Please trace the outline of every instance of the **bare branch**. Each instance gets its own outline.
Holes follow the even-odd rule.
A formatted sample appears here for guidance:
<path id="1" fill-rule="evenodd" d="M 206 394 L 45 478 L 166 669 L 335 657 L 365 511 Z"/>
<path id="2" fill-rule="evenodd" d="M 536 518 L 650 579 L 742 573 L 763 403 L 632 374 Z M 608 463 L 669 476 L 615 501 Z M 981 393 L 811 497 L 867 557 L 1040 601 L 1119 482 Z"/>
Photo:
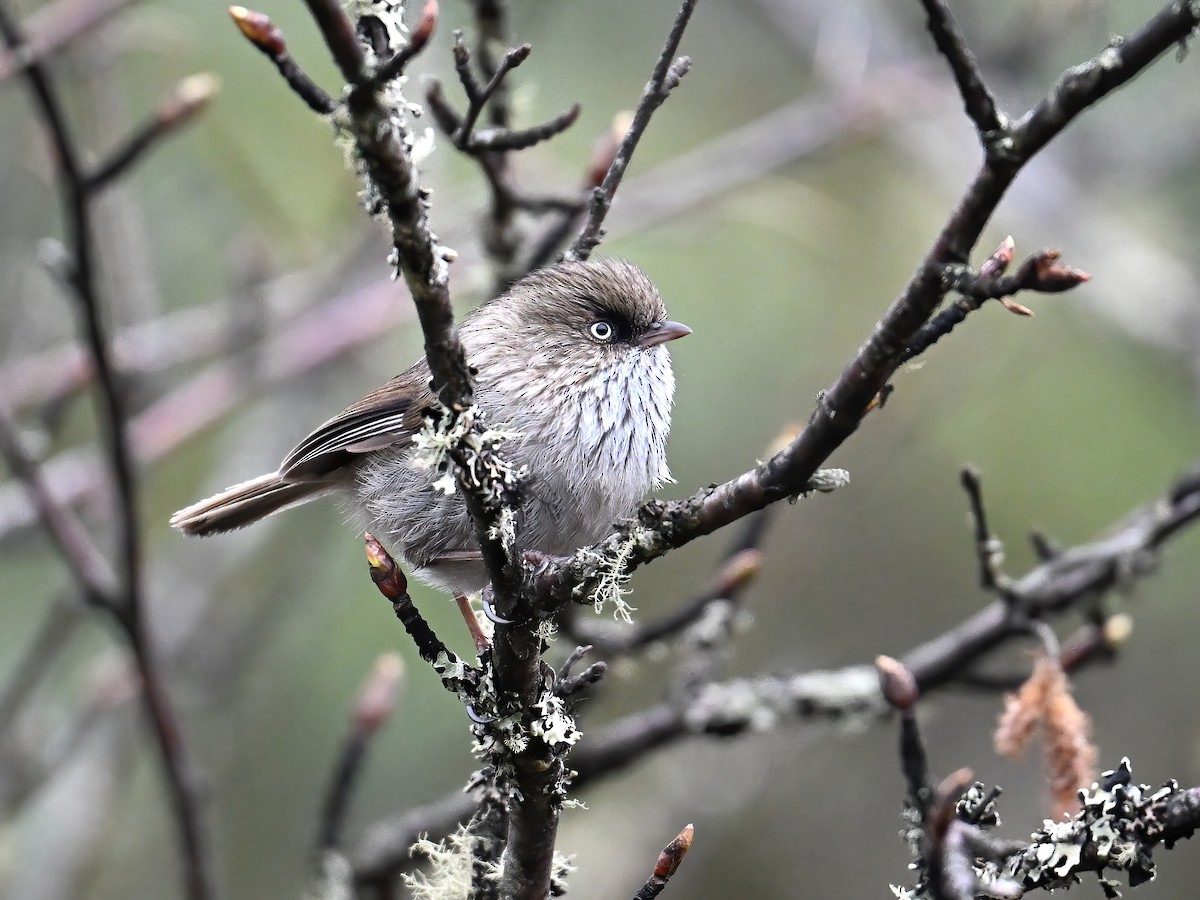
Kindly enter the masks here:
<path id="1" fill-rule="evenodd" d="M 210 104 L 219 89 L 219 82 L 210 74 L 199 74 L 185 79 L 178 84 L 172 94 L 147 121 L 140 126 L 87 177 L 88 191 L 98 191 L 124 174 L 160 141 L 180 129 Z"/>
<path id="2" fill-rule="evenodd" d="M 110 338 L 103 317 L 92 238 L 92 201 L 95 195 L 50 76 L 37 59 L 31 59 L 22 71 L 55 151 L 57 182 L 61 200 L 65 242 L 70 261 L 69 280 L 79 302 L 83 337 L 91 358 L 99 396 L 97 417 L 116 496 L 115 522 L 118 535 L 118 585 L 110 603 L 102 604 L 124 635 L 141 681 L 140 697 L 158 749 L 183 861 L 185 890 L 192 900 L 207 900 L 215 895 L 214 869 L 207 833 L 202 824 L 197 781 L 150 645 L 145 621 L 136 476 L 124 401 L 111 358 Z M 5 6 L 0 4 L 0 35 L 12 54 L 20 55 L 26 45 L 22 31 Z"/>
<path id="3" fill-rule="evenodd" d="M 0 406 L 0 451 L 15 476 L 24 483 L 52 540 L 66 562 L 87 604 L 114 611 L 116 602 L 117 579 L 108 561 L 95 545 L 87 531 L 68 507 L 59 502 L 52 492 L 39 465 L 25 450 L 16 424 Z"/>
<path id="4" fill-rule="evenodd" d="M 666 99 L 690 68 L 690 58 L 675 56 L 698 0 L 684 0 L 669 33 L 658 61 L 636 107 L 632 120 L 603 181 L 593 192 L 587 217 L 577 237 L 565 255 L 568 259 L 586 260 L 603 237 L 603 224 L 625 172 L 654 112 Z"/>
<path id="5" fill-rule="evenodd" d="M 670 879 L 675 873 L 689 850 L 694 838 L 694 825 L 688 824 L 661 852 L 651 876 L 634 896 L 634 900 L 652 900 L 661 894 Z"/>
<path id="6" fill-rule="evenodd" d="M 571 754 L 571 765 L 578 773 L 571 785 L 577 792 L 595 780 L 618 772 L 660 748 L 692 734 L 726 738 L 761 730 L 764 722 L 842 720 L 849 716 L 880 716 L 888 706 L 876 666 L 858 665 L 841 669 L 708 683 L 685 703 L 666 702 L 635 712 L 596 731 Z M 1150 573 L 1161 545 L 1200 519 L 1200 467 L 1174 484 L 1163 497 L 1136 510 L 1107 530 L 1107 538 L 1067 549 L 1015 580 L 1013 590 L 1027 617 L 1048 619 L 1069 613 L 1104 591 Z M 975 680 L 971 670 L 979 661 L 1013 639 L 1029 635 L 1027 624 L 1013 622 L 1010 604 L 999 599 L 947 631 L 899 657 L 900 670 L 916 682 L 893 694 L 891 705 L 900 707 L 936 690 Z M 456 813 L 466 818 L 470 809 L 457 794 L 414 813 L 370 828 L 355 856 L 356 878 L 360 883 L 376 883 L 404 864 L 413 835 L 423 830 L 438 831 Z M 1128 631 L 1126 623 L 1114 623 L 1107 653 L 1119 645 Z M 1063 657 L 1076 652 L 1073 638 L 1064 644 Z"/>
<path id="7" fill-rule="evenodd" d="M 91 34 L 109 19 L 121 13 L 134 4 L 137 0 L 60 0 L 37 9 L 27 20 L 27 39 L 20 53 L 0 51 L 0 83 L 17 73 L 33 62 L 41 62 L 79 38 Z"/>
<path id="8" fill-rule="evenodd" d="M 1171 3 L 1137 32 L 1088 62 L 1068 70 L 1035 108 L 1011 128 L 1009 150 L 999 163 L 994 155 L 986 159 L 915 274 L 829 389 L 823 392 L 807 426 L 790 445 L 766 462 L 714 488 L 704 488 L 686 499 L 667 503 L 653 501 L 643 506 L 634 522 L 620 527 L 612 536 L 538 575 L 537 592 L 550 607 L 568 601 L 578 587 L 589 593 L 594 558 L 612 559 L 623 545 L 633 549 L 622 557 L 629 571 L 752 512 L 802 491 L 810 476 L 855 431 L 894 371 L 915 335 L 942 301 L 947 288 L 943 277 L 947 264 L 965 262 L 989 219 L 1023 165 L 1079 113 L 1128 80 L 1192 33 L 1200 22 L 1200 11 L 1192 4 Z"/>
<path id="9" fill-rule="evenodd" d="M 986 150 L 1006 135 L 1005 116 L 997 108 L 993 97 L 984 82 L 975 59 L 951 14 L 945 0 L 922 0 L 928 19 L 927 23 L 937 48 L 947 60 L 953 73 L 968 116 L 975 125 L 981 142 Z"/>
<path id="10" fill-rule="evenodd" d="M 229 14 L 243 35 L 272 61 L 291 90 L 315 112 L 321 115 L 330 115 L 336 107 L 336 101 L 307 75 L 289 53 L 282 33 L 267 16 L 240 6 L 230 6 Z"/>
<path id="11" fill-rule="evenodd" d="M 340 844 L 350 800 L 372 738 L 389 717 L 395 705 L 395 695 L 403 674 L 401 658 L 395 654 L 383 654 L 377 659 L 359 693 L 347 733 L 344 738 L 322 803 L 313 858 L 319 870 L 326 853 L 336 849 Z"/>

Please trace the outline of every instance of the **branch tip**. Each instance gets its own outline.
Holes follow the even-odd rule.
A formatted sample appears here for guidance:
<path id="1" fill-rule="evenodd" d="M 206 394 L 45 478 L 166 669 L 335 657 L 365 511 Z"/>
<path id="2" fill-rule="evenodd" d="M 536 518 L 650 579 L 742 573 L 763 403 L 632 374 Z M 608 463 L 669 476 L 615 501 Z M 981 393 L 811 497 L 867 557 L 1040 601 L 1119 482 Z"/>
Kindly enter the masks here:
<path id="1" fill-rule="evenodd" d="M 894 708 L 901 711 L 912 710 L 919 698 L 920 690 L 914 674 L 901 662 L 891 657 L 880 655 L 875 659 L 875 666 L 879 676 L 881 690 L 888 703 Z"/>
<path id="2" fill-rule="evenodd" d="M 414 54 L 422 50 L 434 33 L 438 20 L 440 10 L 438 0 L 427 0 L 422 12 L 422 17 L 416 28 L 412 31 L 406 48 Z"/>
<path id="3" fill-rule="evenodd" d="M 407 579 L 398 565 L 379 541 L 368 532 L 365 536 L 365 550 L 372 580 L 386 598 L 395 602 L 405 600 L 408 595 Z"/>
<path id="4" fill-rule="evenodd" d="M 379 656 L 361 689 L 356 703 L 353 718 L 356 730 L 361 734 L 367 735 L 373 733 L 385 722 L 395 707 L 398 690 L 404 675 L 404 667 L 401 657 L 392 651 Z"/>
<path id="5" fill-rule="evenodd" d="M 681 831 L 664 849 L 660 854 L 654 870 L 654 876 L 666 879 L 674 875 L 689 850 L 694 838 L 694 825 L 689 823 Z"/>
<path id="6" fill-rule="evenodd" d="M 1119 613 L 1109 617 L 1104 621 L 1102 629 L 1105 645 L 1110 649 L 1118 649 L 1128 641 L 1132 635 L 1134 625 L 1132 616 L 1126 613 Z"/>
<path id="7" fill-rule="evenodd" d="M 235 5 L 228 8 L 229 14 L 240 31 L 248 40 L 261 50 L 272 57 L 287 54 L 287 47 L 281 31 L 266 14 L 252 11 L 242 6 Z"/>
<path id="8" fill-rule="evenodd" d="M 164 127 L 173 127 L 182 124 L 204 110 L 220 91 L 221 87 L 220 79 L 212 73 L 197 73 L 181 80 L 159 111 L 159 119 Z"/>
<path id="9" fill-rule="evenodd" d="M 766 556 L 761 550 L 751 548 L 738 551 L 724 563 L 714 579 L 713 593 L 720 597 L 728 597 L 741 591 L 761 572 Z"/>

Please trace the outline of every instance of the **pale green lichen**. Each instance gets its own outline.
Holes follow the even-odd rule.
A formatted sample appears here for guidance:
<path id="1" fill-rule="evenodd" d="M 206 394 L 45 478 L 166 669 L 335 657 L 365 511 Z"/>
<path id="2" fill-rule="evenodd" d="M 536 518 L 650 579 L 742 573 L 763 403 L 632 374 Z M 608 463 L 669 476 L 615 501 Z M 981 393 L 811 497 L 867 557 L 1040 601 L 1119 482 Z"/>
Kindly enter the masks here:
<path id="1" fill-rule="evenodd" d="M 466 825 L 459 828 L 440 842 L 433 842 L 422 836 L 410 849 L 410 855 L 424 858 L 428 864 L 428 870 L 405 873 L 401 876 L 413 900 L 469 900 L 472 892 L 472 870 L 474 858 L 475 838 Z M 498 867 L 487 877 L 498 877 Z"/>
<path id="2" fill-rule="evenodd" d="M 636 611 L 623 597 L 631 593 L 627 586 L 630 579 L 629 565 L 637 550 L 643 549 L 656 538 L 655 533 L 641 527 L 632 529 L 613 551 L 599 552 L 586 548 L 579 550 L 576 559 L 586 572 L 582 583 L 575 592 L 587 591 L 597 613 L 602 613 L 607 605 L 612 605 L 614 617 L 631 625 L 633 621 L 632 613 Z"/>
<path id="3" fill-rule="evenodd" d="M 339 103 L 328 118 L 335 131 L 335 141 L 343 152 L 346 166 L 360 178 L 359 199 L 369 215 L 387 224 L 388 205 L 386 197 L 372 178 L 369 166 L 360 151 L 361 146 L 383 144 L 393 139 L 402 146 L 409 163 L 414 169 L 433 153 L 436 144 L 432 127 L 415 128 L 409 120 L 423 116 L 423 107 L 407 99 L 404 93 L 406 78 L 400 75 L 377 89 L 378 106 L 353 119 L 345 103 Z M 344 5 L 352 20 L 357 21 L 364 16 L 372 16 L 383 25 L 390 50 L 395 53 L 406 44 L 408 31 L 403 21 L 405 3 L 385 0 L 345 0 Z M 434 269 L 430 276 L 433 283 L 444 284 L 448 278 L 448 263 L 456 254 L 449 248 L 437 245 L 436 234 L 429 237 L 434 243 Z M 427 206 L 427 192 L 421 189 L 415 174 L 410 180 L 414 194 L 410 200 Z M 362 49 L 368 68 L 373 68 L 379 63 L 372 48 L 364 44 Z M 394 278 L 399 276 L 399 252 L 394 246 L 389 255 Z"/>
<path id="4" fill-rule="evenodd" d="M 516 493 L 525 473 L 525 469 L 514 469 L 499 455 L 498 450 L 504 441 L 520 436 L 520 432 L 502 426 L 492 427 L 484 425 L 482 414 L 474 405 L 456 414 L 439 402 L 434 413 L 424 419 L 423 426 L 412 438 L 416 450 L 412 464 L 418 468 L 442 472 L 434 482 L 434 488 L 452 496 L 458 489 L 460 477 L 473 492 L 480 494 L 485 505 L 494 515 L 488 533 L 490 539 L 499 541 L 506 553 L 511 554 L 516 544 L 516 518 L 514 510 L 504 501 Z M 457 454 L 457 468 L 451 454 Z"/>

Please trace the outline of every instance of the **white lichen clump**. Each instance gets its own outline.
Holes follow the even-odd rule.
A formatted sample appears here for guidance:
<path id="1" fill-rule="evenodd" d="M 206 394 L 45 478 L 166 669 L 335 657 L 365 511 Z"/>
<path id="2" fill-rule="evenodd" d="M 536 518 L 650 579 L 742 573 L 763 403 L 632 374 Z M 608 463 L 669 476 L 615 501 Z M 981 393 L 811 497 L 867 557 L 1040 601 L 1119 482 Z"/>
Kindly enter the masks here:
<path id="1" fill-rule="evenodd" d="M 539 714 L 531 723 L 530 728 L 531 733 L 540 738 L 555 752 L 562 752 L 577 742 L 581 735 L 563 700 L 556 695 L 547 693 L 534 708 Z"/>
<path id="2" fill-rule="evenodd" d="M 606 606 L 612 605 L 614 618 L 632 625 L 632 613 L 637 610 L 623 598 L 631 592 L 627 586 L 630 579 L 628 567 L 637 549 L 653 538 L 653 533 L 640 528 L 633 528 L 612 552 L 601 553 L 586 548 L 579 551 L 577 558 L 586 569 L 584 583 L 575 589 L 581 593 L 587 585 L 591 586 L 589 598 L 593 603 L 596 613 L 601 614 Z"/>
<path id="3" fill-rule="evenodd" d="M 1042 828 L 1032 834 L 1029 846 L 999 863 L 975 859 L 972 867 L 982 895 L 990 885 L 1002 886 L 1007 897 L 1014 890 L 1036 887 L 1052 890 L 1080 882 L 1079 872 L 1087 850 L 1086 868 L 1092 870 L 1096 861 L 1101 864 L 1096 874 L 1107 898 L 1120 897 L 1119 883 L 1104 876 L 1107 869 L 1125 872 L 1132 887 L 1155 878 L 1155 867 L 1149 851 L 1162 833 L 1165 804 L 1179 787 L 1172 781 L 1158 789 L 1132 783 L 1130 761 L 1123 759 L 1119 768 L 1103 773 L 1099 782 L 1079 792 L 1081 811 L 1066 821 L 1045 820 Z M 896 900 L 927 900 L 931 895 L 924 877 L 914 887 L 891 886 Z M 960 803 L 956 811 L 960 820 L 991 827 L 1000 823 L 989 807 L 987 818 L 973 815 L 969 804 Z M 916 852 L 921 852 L 921 828 L 910 821 L 902 833 Z M 924 872 L 928 864 L 920 857 L 909 867 Z M 976 803 L 982 798 L 981 785 L 973 790 Z"/>
<path id="4" fill-rule="evenodd" d="M 372 16 L 378 19 L 387 30 L 389 38 L 389 48 L 393 53 L 401 49 L 407 41 L 408 29 L 404 19 L 407 4 L 405 0 L 343 0 L 342 5 L 344 10 L 353 22 L 365 16 Z"/>
<path id="5" fill-rule="evenodd" d="M 414 900 L 469 900 L 472 892 L 472 867 L 476 840 L 466 825 L 460 827 L 438 844 L 423 837 L 410 848 L 410 856 L 426 858 L 429 870 L 402 874 L 402 878 Z M 499 866 L 494 866 L 489 878 L 499 878 Z"/>
<path id="6" fill-rule="evenodd" d="M 358 196 L 369 215 L 382 221 L 388 214 L 387 200 L 370 174 L 370 168 L 359 149 L 362 144 L 382 143 L 393 137 L 402 147 L 409 163 L 414 169 L 432 154 L 436 145 L 432 127 L 416 128 L 409 122 L 424 115 L 422 106 L 408 100 L 404 93 L 407 76 L 398 76 L 377 89 L 378 107 L 384 111 L 382 118 L 378 113 L 353 120 L 345 104 L 338 104 L 329 117 L 335 132 L 335 141 L 342 148 L 346 166 L 359 177 L 361 185 Z M 393 54 L 406 45 L 409 31 L 403 22 L 405 3 L 386 0 L 344 0 L 344 7 L 353 22 L 367 15 L 378 21 L 386 31 L 388 47 Z M 448 277 L 447 265 L 456 255 L 452 249 L 438 245 L 435 249 L 435 282 L 444 283 Z M 368 67 L 372 69 L 380 63 L 372 47 L 363 44 L 363 54 Z M 399 275 L 399 253 L 394 247 L 388 256 L 395 278 Z M 418 187 L 418 178 L 413 177 L 410 182 L 418 193 L 411 199 L 426 204 L 426 193 Z"/>
<path id="7" fill-rule="evenodd" d="M 515 489 L 523 472 L 514 471 L 495 454 L 503 441 L 521 436 L 519 432 L 501 427 L 475 427 L 482 417 L 478 407 L 471 406 L 456 415 L 440 401 L 436 406 L 436 414 L 425 418 L 422 427 L 411 439 L 418 449 L 412 464 L 418 468 L 442 472 L 433 485 L 447 495 L 453 495 L 458 489 L 450 454 L 455 451 L 466 451 L 470 458 L 461 470 L 471 490 L 487 490 L 491 495 L 486 499 L 499 504 L 501 491 Z M 515 537 L 515 524 L 511 511 L 504 509 L 493 529 L 492 537 L 506 539 L 506 547 Z"/>

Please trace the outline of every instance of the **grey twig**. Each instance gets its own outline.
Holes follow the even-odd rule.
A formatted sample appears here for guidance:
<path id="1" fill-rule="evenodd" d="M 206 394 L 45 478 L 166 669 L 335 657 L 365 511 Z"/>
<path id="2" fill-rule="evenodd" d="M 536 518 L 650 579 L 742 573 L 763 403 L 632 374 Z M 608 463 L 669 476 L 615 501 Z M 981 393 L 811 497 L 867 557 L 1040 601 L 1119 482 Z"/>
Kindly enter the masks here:
<path id="1" fill-rule="evenodd" d="M 134 4 L 137 0 L 59 0 L 56 2 L 42 6 L 27 19 L 27 38 L 20 52 L 0 51 L 0 83 L 35 62 L 41 63 L 79 38 L 91 34 L 109 19 L 121 13 Z"/>
<path id="2" fill-rule="evenodd" d="M 1140 29 L 1091 60 L 1068 70 L 1034 108 L 1010 129 L 1006 154 L 987 157 L 914 275 L 831 386 L 824 391 L 804 430 L 785 448 L 764 463 L 716 487 L 703 489 L 681 501 L 646 503 L 633 522 L 622 526 L 609 538 L 538 574 L 537 591 L 550 608 L 568 601 L 578 589 L 589 590 L 590 559 L 613 557 L 621 547 L 633 547 L 624 557 L 628 571 L 765 506 L 796 494 L 825 460 L 855 432 L 896 369 L 917 332 L 940 305 L 948 289 L 945 266 L 965 262 L 1006 191 L 1025 164 L 1084 109 L 1097 102 L 1189 36 L 1200 23 L 1200 9 L 1189 3 L 1170 3 Z"/>
<path id="3" fill-rule="evenodd" d="M 321 805 L 315 847 L 314 861 L 319 870 L 326 853 L 339 847 L 351 798 L 372 738 L 388 718 L 394 706 L 396 689 L 403 670 L 400 657 L 394 654 L 385 654 L 377 660 L 359 694 Z"/>
<path id="4" fill-rule="evenodd" d="M 70 570 L 88 604 L 114 612 L 118 603 L 116 576 L 108 561 L 95 545 L 87 531 L 68 506 L 64 505 L 53 495 L 41 467 L 25 450 L 18 426 L 0 406 L 0 452 L 15 476 L 23 482 L 38 511 L 40 519 Z"/>
<path id="5" fill-rule="evenodd" d="M 761 730 L 764 722 L 842 720 L 849 716 L 880 716 L 888 706 L 875 666 L 857 665 L 839 669 L 709 683 L 682 702 L 665 702 L 637 711 L 588 735 L 571 756 L 571 765 L 579 773 L 571 784 L 577 792 L 596 780 L 621 771 L 656 750 L 693 734 L 725 738 Z M 1077 609 L 1097 595 L 1152 572 L 1161 545 L 1200 519 L 1200 466 L 1179 480 L 1161 497 L 1113 524 L 1105 538 L 1064 550 L 1013 581 L 1013 590 L 1028 619 L 1051 619 Z M 998 599 L 954 627 L 907 652 L 898 663 L 913 679 L 910 702 L 933 691 L 976 681 L 972 668 L 999 647 L 1028 634 L 1028 627 L 1013 620 L 1010 603 Z M 456 794 L 411 815 L 380 823 L 368 831 L 355 856 L 356 880 L 368 884 L 384 880 L 406 863 L 408 846 L 416 833 L 451 827 L 453 813 L 466 819 L 473 807 Z M 1095 640 L 1068 639 L 1063 645 L 1064 666 L 1083 664 L 1071 656 L 1109 652 L 1121 642 L 1128 625 L 1114 623 L 1115 630 L 1104 637 L 1107 648 L 1096 647 Z"/>
<path id="6" fill-rule="evenodd" d="M 690 68 L 690 58 L 675 56 L 698 0 L 683 0 L 659 58 L 638 102 L 628 129 L 601 184 L 594 191 L 590 201 L 587 217 L 577 237 L 565 255 L 568 259 L 586 260 L 603 237 L 603 224 L 633 154 L 655 111 L 666 99 Z"/>
<path id="7" fill-rule="evenodd" d="M 236 25 L 246 38 L 272 61 L 291 90 L 315 112 L 321 115 L 330 115 L 337 105 L 335 100 L 309 77 L 289 53 L 282 32 L 266 15 L 238 6 L 232 6 L 229 11 Z"/>
<path id="8" fill-rule="evenodd" d="M 216 92 L 217 82 L 211 75 L 196 75 L 182 81 L 168 99 L 114 151 L 89 174 L 87 184 L 88 191 L 98 191 L 124 174 L 164 138 L 176 132 L 206 107 Z"/>
<path id="9" fill-rule="evenodd" d="M 968 496 L 974 531 L 974 539 L 979 568 L 980 585 L 983 589 L 995 592 L 1004 599 L 1013 600 L 1011 580 L 1002 572 L 1003 546 L 999 539 L 989 529 L 982 493 L 981 475 L 968 465 L 961 470 L 961 483 Z"/>
<path id="10" fill-rule="evenodd" d="M 214 868 L 207 832 L 203 824 L 196 778 L 150 642 L 144 611 L 136 474 L 124 400 L 112 362 L 110 339 L 103 317 L 92 232 L 92 206 L 97 186 L 90 178 L 50 76 L 39 60 L 29 59 L 22 71 L 54 149 L 66 247 L 70 261 L 69 282 L 79 302 L 83 340 L 89 351 L 99 397 L 97 417 L 115 493 L 119 563 L 111 602 L 101 604 L 121 631 L 132 655 L 141 685 L 140 697 L 159 752 L 183 861 L 185 890 L 192 900 L 208 900 L 216 895 Z M 11 53 L 19 56 L 27 45 L 23 32 L 4 4 L 0 6 L 0 35 Z M 76 566 L 88 564 L 83 558 L 72 560 Z"/>

